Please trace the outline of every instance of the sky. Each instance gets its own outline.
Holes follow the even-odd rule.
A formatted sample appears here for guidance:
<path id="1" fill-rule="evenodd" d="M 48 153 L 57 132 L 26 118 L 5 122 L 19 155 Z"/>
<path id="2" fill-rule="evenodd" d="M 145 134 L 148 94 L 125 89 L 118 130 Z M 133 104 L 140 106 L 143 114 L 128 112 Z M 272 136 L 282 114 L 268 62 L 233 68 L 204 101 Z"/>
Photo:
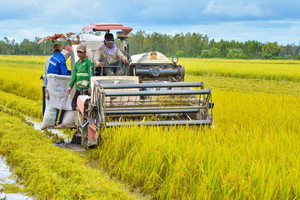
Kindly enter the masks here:
<path id="1" fill-rule="evenodd" d="M 142 30 L 150 34 L 154 32 L 165 33 L 171 35 L 178 33 L 196 32 L 207 36 L 211 39 L 218 41 L 222 39 L 230 41 L 233 40 L 244 42 L 250 40 L 255 40 L 263 43 L 272 42 L 277 42 L 281 45 L 291 44 L 300 45 L 300 0 L 183 0 L 134 0 L 130 1 L 124 0 L 15 0 L 0 0 L 0 40 L 7 36 L 9 40 L 15 39 L 18 42 L 22 42 L 24 38 L 32 40 L 36 37 L 45 37 L 57 33 L 75 32 L 79 33 L 84 26 L 94 23 L 119 23 L 133 27 L 133 33 Z"/>

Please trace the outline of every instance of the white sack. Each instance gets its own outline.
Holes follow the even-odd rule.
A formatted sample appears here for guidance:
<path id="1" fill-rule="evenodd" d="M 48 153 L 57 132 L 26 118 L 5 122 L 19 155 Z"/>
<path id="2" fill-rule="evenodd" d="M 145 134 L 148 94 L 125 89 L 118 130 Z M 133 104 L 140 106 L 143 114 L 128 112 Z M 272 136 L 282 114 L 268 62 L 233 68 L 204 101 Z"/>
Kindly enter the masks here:
<path id="1" fill-rule="evenodd" d="M 55 122 L 57 109 L 50 106 L 50 101 L 46 100 L 46 107 L 45 111 L 41 128 L 42 130 L 49 127 L 53 127 L 55 126 Z M 63 117 L 62 124 L 65 126 L 75 126 L 74 115 L 74 111 L 65 111 Z"/>
<path id="2" fill-rule="evenodd" d="M 48 82 L 47 89 L 49 93 L 50 99 L 50 107 L 66 110 L 72 110 L 71 104 L 72 100 L 71 94 L 67 95 L 66 92 L 66 91 L 70 82 L 71 76 L 58 75 L 54 74 L 48 74 L 47 76 Z"/>

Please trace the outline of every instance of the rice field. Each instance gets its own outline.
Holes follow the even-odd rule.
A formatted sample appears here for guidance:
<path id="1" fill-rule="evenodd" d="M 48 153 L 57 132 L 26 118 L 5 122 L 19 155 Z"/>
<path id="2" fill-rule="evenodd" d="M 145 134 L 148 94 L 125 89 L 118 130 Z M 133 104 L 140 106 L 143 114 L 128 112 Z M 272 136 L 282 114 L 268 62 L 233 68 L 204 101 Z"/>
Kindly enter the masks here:
<path id="1" fill-rule="evenodd" d="M 82 168 L 82 163 L 95 160 L 112 176 L 133 188 L 137 188 L 144 194 L 151 195 L 151 199 L 300 199 L 300 61 L 238 60 L 206 59 L 179 59 L 179 63 L 185 65 L 186 71 L 185 81 L 204 81 L 209 84 L 213 92 L 215 129 L 192 127 L 124 127 L 103 130 L 103 141 L 96 149 L 87 151 L 87 157 L 65 151 L 52 145 L 46 137 L 21 122 L 22 117 L 28 115 L 41 119 L 41 82 L 38 77 L 43 73 L 45 57 L 33 56 L 0 56 L 0 107 L 2 127 L 0 131 L 0 154 L 5 155 L 25 184 L 26 191 L 43 199 L 95 199 L 99 198 L 118 199 L 144 198 L 132 196 L 118 186 L 111 186 L 103 181 L 98 185 L 94 182 L 101 175 L 91 169 Z M 105 197 L 98 196 L 99 192 L 106 193 Z M 73 176 L 70 171 L 79 172 Z M 11 77 L 18 77 L 11 81 Z M 74 190 L 76 195 L 70 192 Z"/>
<path id="2" fill-rule="evenodd" d="M 261 94 L 245 94 L 238 92 L 230 92 L 220 91 L 214 96 L 216 107 L 214 112 L 215 120 L 215 129 L 206 129 L 200 132 L 198 128 L 189 128 L 185 127 L 177 128 L 173 127 L 169 128 L 154 127 L 148 128 L 128 127 L 106 130 L 103 143 L 93 154 L 112 174 L 129 183 L 133 186 L 143 187 L 143 191 L 151 193 L 157 199 L 224 199 L 228 198 L 249 199 L 277 199 L 282 198 L 286 199 L 299 197 L 299 174 L 300 142 L 299 131 L 300 111 L 299 107 L 300 101 L 298 97 L 292 97 Z"/>
<path id="3" fill-rule="evenodd" d="M 240 78 L 248 79 L 251 78 L 257 78 L 265 80 L 276 80 L 280 81 L 284 80 L 291 81 L 295 81 L 299 82 L 300 80 L 299 61 L 294 60 L 286 61 L 262 60 L 239 60 L 205 59 L 188 59 L 184 58 L 180 61 L 187 67 L 187 72 L 196 75 L 201 75 L 218 76 Z"/>

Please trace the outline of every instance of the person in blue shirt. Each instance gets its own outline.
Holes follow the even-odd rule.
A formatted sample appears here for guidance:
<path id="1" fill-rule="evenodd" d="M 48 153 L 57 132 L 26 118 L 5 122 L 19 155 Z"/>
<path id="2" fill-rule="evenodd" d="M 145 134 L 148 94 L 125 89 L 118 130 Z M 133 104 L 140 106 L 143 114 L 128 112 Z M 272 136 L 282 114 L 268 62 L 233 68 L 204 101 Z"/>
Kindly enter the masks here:
<path id="1" fill-rule="evenodd" d="M 60 44 L 56 44 L 53 46 L 54 52 L 53 50 L 53 55 L 50 59 L 49 62 L 49 66 L 47 70 L 47 74 L 67 75 L 71 75 L 71 74 L 66 65 L 66 59 L 62 53 L 62 48 Z M 64 50 L 68 51 L 66 48 Z"/>
<path id="2" fill-rule="evenodd" d="M 70 56 L 72 51 L 72 47 L 68 46 L 66 46 L 63 50 L 62 47 L 60 44 L 54 44 L 53 49 L 53 56 L 50 57 L 49 61 L 49 65 L 47 70 L 47 74 L 67 75 L 71 75 L 71 71 L 67 69 L 66 61 Z M 61 109 L 57 109 L 56 117 L 55 122 L 55 126 L 56 126 L 60 127 L 62 122 L 64 112 L 65 111 Z M 46 97 L 49 101 L 49 94 L 47 90 L 46 91 Z M 46 86 L 48 82 L 46 78 Z"/>
<path id="3" fill-rule="evenodd" d="M 61 45 L 59 44 L 54 44 L 53 47 L 53 55 L 48 57 L 45 63 L 44 68 L 44 76 L 41 77 L 42 81 L 43 79 L 42 83 L 43 101 L 43 107 L 42 112 L 43 110 L 43 116 L 45 111 L 46 105 L 46 97 L 49 101 L 49 95 L 46 89 L 47 83 L 46 85 L 47 77 L 47 72 L 49 67 L 50 61 L 50 60 L 54 54 L 58 54 L 60 51 L 64 56 L 66 61 L 70 56 L 72 51 L 72 47 L 70 46 L 66 46 L 61 52 Z"/>

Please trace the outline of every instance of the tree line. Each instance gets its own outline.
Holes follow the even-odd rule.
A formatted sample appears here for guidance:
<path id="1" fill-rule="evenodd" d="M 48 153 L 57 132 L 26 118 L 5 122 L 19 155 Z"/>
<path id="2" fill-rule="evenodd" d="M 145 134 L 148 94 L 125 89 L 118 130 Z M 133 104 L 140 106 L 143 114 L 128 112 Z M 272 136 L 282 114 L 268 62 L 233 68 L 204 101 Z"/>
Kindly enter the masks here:
<path id="1" fill-rule="evenodd" d="M 14 39 L 10 40 L 6 37 L 4 37 L 4 39 L 0 41 L 0 54 L 5 55 L 51 55 L 52 53 L 52 49 L 53 45 L 52 41 L 46 41 L 39 44 L 36 43 L 42 38 L 36 37 L 33 41 L 29 41 L 31 40 L 25 38 L 20 44 L 15 41 Z M 58 42 L 60 43 L 64 46 L 68 45 L 68 42 Z"/>
<path id="2" fill-rule="evenodd" d="M 259 59 L 288 59 L 299 58 L 300 48 L 299 46 L 293 45 L 279 46 L 277 42 L 262 43 L 254 40 L 250 40 L 245 42 L 220 40 L 218 42 L 213 39 L 210 40 L 207 35 L 203 35 L 198 33 L 175 34 L 174 36 L 157 33 L 147 34 L 143 31 L 139 31 L 136 33 L 130 35 L 128 40 L 130 45 L 131 54 L 135 54 L 155 50 L 165 54 L 169 57 L 173 56 L 186 57 L 216 58 L 230 58 Z"/>
<path id="3" fill-rule="evenodd" d="M 300 47 L 295 45 L 289 44 L 285 46 L 279 46 L 277 42 L 262 43 L 254 40 L 250 40 L 245 42 L 220 40 L 221 41 L 210 40 L 207 35 L 203 35 L 198 33 L 192 33 L 169 35 L 155 32 L 150 35 L 143 31 L 137 31 L 139 32 L 129 34 L 128 41 L 130 48 L 130 55 L 153 51 L 158 51 L 169 57 L 173 56 L 184 57 L 216 58 L 229 58 L 233 59 L 237 58 L 246 59 L 300 59 L 299 52 L 300 54 Z M 52 47 L 53 43 L 51 41 L 47 41 L 40 44 L 36 44 L 40 38 L 37 37 L 32 41 L 25 39 L 19 44 L 13 40 L 9 40 L 6 36 L 4 39 L 0 41 L 0 54 L 9 55 L 52 55 Z M 67 46 L 67 43 L 62 44 Z"/>

